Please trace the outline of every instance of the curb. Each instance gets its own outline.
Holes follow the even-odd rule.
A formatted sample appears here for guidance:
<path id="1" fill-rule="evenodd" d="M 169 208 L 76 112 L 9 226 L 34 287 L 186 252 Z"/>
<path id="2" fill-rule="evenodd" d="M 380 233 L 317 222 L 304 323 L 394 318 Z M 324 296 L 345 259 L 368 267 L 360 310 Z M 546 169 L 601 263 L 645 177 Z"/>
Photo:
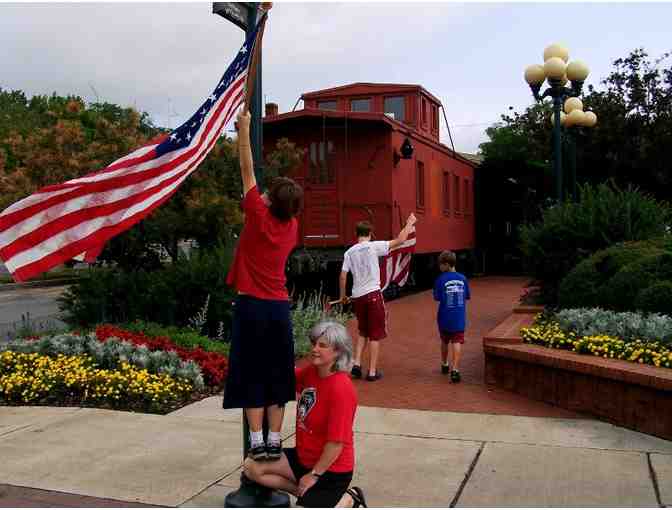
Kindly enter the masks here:
<path id="1" fill-rule="evenodd" d="M 32 288 L 49 287 L 69 285 L 78 282 L 81 277 L 71 277 L 69 278 L 63 278 L 39 281 L 27 282 L 22 283 L 0 284 L 0 292 L 28 288 Z"/>

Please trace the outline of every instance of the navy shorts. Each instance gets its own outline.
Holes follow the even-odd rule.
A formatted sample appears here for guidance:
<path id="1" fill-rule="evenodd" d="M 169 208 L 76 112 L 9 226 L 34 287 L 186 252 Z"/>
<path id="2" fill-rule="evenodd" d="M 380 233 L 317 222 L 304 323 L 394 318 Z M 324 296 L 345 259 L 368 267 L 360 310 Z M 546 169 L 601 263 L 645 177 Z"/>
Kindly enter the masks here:
<path id="1" fill-rule="evenodd" d="M 239 294 L 234 305 L 234 312 L 229 360 L 229 369 L 226 381 L 223 404 L 223 408 L 255 408 L 282 405 L 289 401 L 295 400 L 296 385 L 294 367 L 294 347 L 289 302 L 280 300 L 266 300 Z"/>

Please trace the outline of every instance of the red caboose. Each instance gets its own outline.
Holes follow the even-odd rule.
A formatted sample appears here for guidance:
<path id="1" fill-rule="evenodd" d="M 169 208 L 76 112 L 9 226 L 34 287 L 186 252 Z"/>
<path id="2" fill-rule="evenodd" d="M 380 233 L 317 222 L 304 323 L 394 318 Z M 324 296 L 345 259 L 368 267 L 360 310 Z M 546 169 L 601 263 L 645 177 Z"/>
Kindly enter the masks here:
<path id="1" fill-rule="evenodd" d="M 305 205 L 300 228 L 302 248 L 294 257 L 294 267 L 304 267 L 301 261 L 318 262 L 322 270 L 328 262 L 340 262 L 344 249 L 356 241 L 354 230 L 357 222 L 368 218 L 374 225 L 376 239 L 389 239 L 395 237 L 412 211 L 418 216 L 416 256 L 413 263 L 416 278 L 432 270 L 436 254 L 445 249 L 461 252 L 473 250 L 475 241 L 474 200 L 474 163 L 439 142 L 439 100 L 419 85 L 357 83 L 303 94 L 304 109 L 278 115 L 276 105 L 268 104 L 264 121 L 264 143 L 266 152 L 272 150 L 279 138 L 287 138 L 306 150 L 303 164 L 290 173 L 305 189 Z M 400 148 L 407 138 L 414 148 L 411 159 L 402 159 Z"/>

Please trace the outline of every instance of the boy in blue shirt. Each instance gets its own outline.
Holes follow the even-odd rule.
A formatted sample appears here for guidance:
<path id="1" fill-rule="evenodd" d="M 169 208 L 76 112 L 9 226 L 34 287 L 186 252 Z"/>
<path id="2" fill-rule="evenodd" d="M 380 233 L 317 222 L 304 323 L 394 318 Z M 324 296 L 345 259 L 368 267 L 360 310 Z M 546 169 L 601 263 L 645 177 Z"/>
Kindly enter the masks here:
<path id="1" fill-rule="evenodd" d="M 446 375 L 450 373 L 451 381 L 455 383 L 460 381 L 459 363 L 461 358 L 466 320 L 466 300 L 470 299 L 470 291 L 466 277 L 460 273 L 455 271 L 456 255 L 450 251 L 443 251 L 440 255 L 438 260 L 440 269 L 442 273 L 437 279 L 434 286 L 434 299 L 439 302 L 437 314 L 437 321 L 441 340 L 442 374 Z M 449 349 L 452 345 L 451 364 L 448 363 Z"/>

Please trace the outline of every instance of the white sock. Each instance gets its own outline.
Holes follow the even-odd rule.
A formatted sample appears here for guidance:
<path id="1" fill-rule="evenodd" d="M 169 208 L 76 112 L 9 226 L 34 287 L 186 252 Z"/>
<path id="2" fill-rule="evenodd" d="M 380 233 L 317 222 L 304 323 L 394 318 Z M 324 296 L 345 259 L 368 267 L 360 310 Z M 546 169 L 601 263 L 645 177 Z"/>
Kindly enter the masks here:
<path id="1" fill-rule="evenodd" d="M 250 430 L 250 437 L 251 447 L 259 446 L 264 444 L 263 433 L 260 429 L 260 431 L 254 431 Z"/>
<path id="2" fill-rule="evenodd" d="M 277 444 L 281 443 L 281 436 L 280 432 L 277 432 L 269 431 L 268 438 L 268 443 L 271 444 Z"/>

